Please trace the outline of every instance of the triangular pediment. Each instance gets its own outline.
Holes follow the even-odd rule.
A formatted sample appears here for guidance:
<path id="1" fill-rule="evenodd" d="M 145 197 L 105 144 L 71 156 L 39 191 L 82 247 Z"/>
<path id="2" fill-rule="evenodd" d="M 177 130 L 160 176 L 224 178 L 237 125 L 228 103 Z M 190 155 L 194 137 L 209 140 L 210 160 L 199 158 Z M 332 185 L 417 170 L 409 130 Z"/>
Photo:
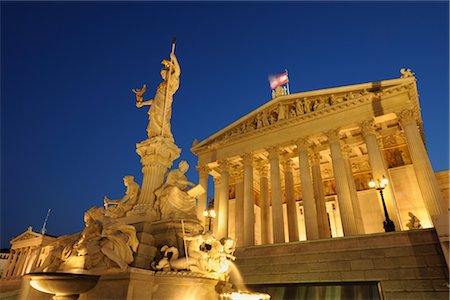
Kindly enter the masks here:
<path id="1" fill-rule="evenodd" d="M 11 240 L 11 243 L 14 243 L 20 241 L 28 240 L 37 238 L 41 238 L 42 236 L 43 235 L 32 231 L 28 231 L 28 230 Z"/>
<path id="2" fill-rule="evenodd" d="M 289 126 L 331 113 L 335 113 L 345 109 L 350 106 L 354 105 L 358 105 L 372 101 L 377 97 L 391 96 L 402 92 L 414 86 L 415 77 L 405 77 L 397 79 L 359 84 L 297 93 L 288 95 L 284 95 L 276 97 L 255 110 L 251 112 L 199 143 L 192 146 L 191 151 L 197 154 L 201 149 L 218 147 L 242 139 L 257 135 L 263 135 L 273 130 L 277 130 L 285 126 Z"/>

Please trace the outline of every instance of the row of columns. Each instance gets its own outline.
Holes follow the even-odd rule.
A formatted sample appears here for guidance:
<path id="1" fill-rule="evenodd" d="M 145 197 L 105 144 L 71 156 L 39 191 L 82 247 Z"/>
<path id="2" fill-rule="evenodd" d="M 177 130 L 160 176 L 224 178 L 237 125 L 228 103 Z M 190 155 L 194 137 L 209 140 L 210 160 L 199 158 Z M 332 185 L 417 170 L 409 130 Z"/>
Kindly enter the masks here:
<path id="1" fill-rule="evenodd" d="M 296 198 L 295 200 L 292 160 L 288 159 L 281 160 L 278 146 L 267 148 L 270 171 L 272 217 L 270 221 L 269 178 L 267 165 L 257 166 L 260 179 L 261 237 L 262 243 L 285 243 L 285 238 L 280 169 L 280 163 L 284 167 L 288 232 L 289 241 L 299 241 Z M 320 153 L 315 153 L 311 158 L 308 153 L 309 145 L 306 137 L 296 140 L 298 154 L 306 232 L 307 240 L 331 237 L 325 206 L 325 199 L 320 168 Z M 326 132 L 330 149 L 334 176 L 344 235 L 348 236 L 364 234 L 364 226 L 349 158 L 349 150 L 341 147 L 338 129 Z M 417 116 L 414 111 L 408 110 L 398 114 L 402 126 L 404 130 L 420 189 L 430 216 L 440 214 L 446 210 L 441 194 L 416 122 Z M 252 153 L 243 154 L 243 174 L 235 175 L 236 185 L 236 212 L 235 217 L 237 244 L 246 246 L 254 244 L 253 173 L 254 166 Z M 226 159 L 218 162 L 221 170 L 220 182 L 215 179 L 215 193 L 217 216 L 217 236 L 220 238 L 228 236 L 228 212 L 230 173 L 230 164 Z M 385 176 L 390 180 L 386 163 L 378 142 L 376 130 L 372 121 L 366 121 L 359 124 L 367 148 L 369 161 L 374 179 Z M 388 184 L 384 194 L 388 212 L 397 229 L 401 228 L 399 213 L 392 187 Z M 200 173 L 200 182 L 207 186 L 207 173 Z M 199 210 L 206 208 L 206 197 L 199 202 Z"/>
<path id="2" fill-rule="evenodd" d="M 23 276 L 27 272 L 27 268 L 30 264 L 34 249 L 34 247 L 24 247 L 26 248 L 12 249 L 10 251 L 8 261 L 2 275 L 2 279 L 10 279 L 19 277 Z"/>

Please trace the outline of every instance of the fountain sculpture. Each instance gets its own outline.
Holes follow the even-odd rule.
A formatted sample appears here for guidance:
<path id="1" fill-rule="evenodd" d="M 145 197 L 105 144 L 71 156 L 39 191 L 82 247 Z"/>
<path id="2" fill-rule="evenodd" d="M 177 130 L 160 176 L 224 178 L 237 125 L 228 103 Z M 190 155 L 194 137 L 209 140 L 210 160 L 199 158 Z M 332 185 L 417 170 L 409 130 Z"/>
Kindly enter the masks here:
<path id="1" fill-rule="evenodd" d="M 122 199 L 114 200 L 104 197 L 104 207 L 92 207 L 84 214 L 85 228 L 81 233 L 57 238 L 55 242 L 38 251 L 49 253 L 33 272 L 23 277 L 37 290 L 55 295 L 55 299 L 87 299 L 217 299 L 232 299 L 232 291 L 228 282 L 236 242 L 228 238 L 217 240 L 211 232 L 205 232 L 196 214 L 196 197 L 205 192 L 202 186 L 189 182 L 184 174 L 189 168 L 187 161 L 181 161 L 176 169 L 167 172 L 182 151 L 175 144 L 171 129 L 171 116 L 173 96 L 179 87 L 180 67 L 174 52 L 175 46 L 174 41 L 169 61 L 164 59 L 161 74 L 163 81 L 159 84 L 155 98 L 144 101 L 145 85 L 140 89 L 134 89 L 137 107 L 149 106 L 148 138 L 135 146 L 141 158 L 143 179 L 141 188 L 132 176 L 124 176 L 126 192 Z M 21 299 L 46 299 L 44 295 L 24 285 L 21 292 Z M 259 293 L 256 299 L 268 298 Z"/>

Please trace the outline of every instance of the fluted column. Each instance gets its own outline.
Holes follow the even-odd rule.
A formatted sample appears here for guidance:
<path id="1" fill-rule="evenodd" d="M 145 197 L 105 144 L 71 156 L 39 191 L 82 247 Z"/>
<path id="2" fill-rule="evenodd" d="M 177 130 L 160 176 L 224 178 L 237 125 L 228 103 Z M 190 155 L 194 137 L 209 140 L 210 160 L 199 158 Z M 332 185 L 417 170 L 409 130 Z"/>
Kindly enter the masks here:
<path id="1" fill-rule="evenodd" d="M 270 202 L 269 198 L 268 177 L 268 166 L 263 165 L 256 168 L 259 174 L 260 180 L 260 197 L 261 219 L 261 240 L 263 245 L 271 243 L 270 228 Z"/>
<path id="2" fill-rule="evenodd" d="M 346 236 L 357 235 L 358 231 L 355 220 L 349 187 L 345 163 L 342 154 L 341 146 L 340 145 L 339 130 L 331 130 L 326 133 L 328 139 L 332 158 L 333 172 L 336 185 L 336 191 L 338 198 L 344 235 Z"/>
<path id="3" fill-rule="evenodd" d="M 342 150 L 344 154 L 343 157 L 345 165 L 349 187 L 350 194 L 356 226 L 359 234 L 364 234 L 365 232 L 359 200 L 358 198 L 356 186 L 354 180 L 350 159 L 352 151 L 351 147 L 349 145 L 345 145 Z"/>
<path id="4" fill-rule="evenodd" d="M 2 275 L 2 278 L 6 278 L 9 277 L 10 270 L 13 262 L 13 260 L 15 256 L 15 250 L 10 250 L 10 255 L 9 253 L 8 261 Z"/>
<path id="5" fill-rule="evenodd" d="M 304 211 L 306 235 L 308 240 L 318 239 L 319 237 L 318 229 L 317 212 L 314 196 L 314 191 L 309 160 L 308 152 L 308 148 L 309 144 L 306 138 L 296 141 L 299 160 L 300 174 L 301 185 L 302 193 L 302 199 Z"/>
<path id="6" fill-rule="evenodd" d="M 207 204 L 208 182 L 208 178 L 210 170 L 210 168 L 206 166 L 197 166 L 197 169 L 199 173 L 199 184 L 205 189 L 205 193 L 201 195 L 198 197 L 197 210 L 197 218 L 201 221 L 205 229 L 207 227 L 206 220 L 206 219 L 203 214 L 203 213 L 207 208 Z"/>
<path id="7" fill-rule="evenodd" d="M 285 185 L 285 191 L 287 210 L 288 224 L 289 242 L 299 241 L 298 219 L 297 216 L 297 206 L 295 196 L 293 174 L 293 164 L 291 159 L 285 159 L 282 163 L 284 171 Z"/>
<path id="8" fill-rule="evenodd" d="M 216 213 L 216 218 L 213 218 L 213 232 L 217 237 L 218 233 L 217 231 L 218 229 L 218 214 L 220 199 L 221 179 L 218 175 L 217 177 L 214 177 L 214 209 Z"/>
<path id="9" fill-rule="evenodd" d="M 318 225 L 319 238 L 331 238 L 331 233 L 329 225 L 328 220 L 325 201 L 325 195 L 323 186 L 321 173 L 320 166 L 320 161 L 321 157 L 319 152 L 314 153 L 312 160 L 312 176 L 313 180 L 314 194 L 316 202 L 316 206 Z"/>
<path id="10" fill-rule="evenodd" d="M 235 183 L 235 194 L 236 198 L 235 207 L 235 234 L 236 246 L 240 246 L 244 245 L 244 232 L 242 229 L 244 226 L 244 191 L 243 170 L 241 169 L 234 169 L 232 175 L 234 179 Z"/>
<path id="11" fill-rule="evenodd" d="M 272 219 L 273 233 L 274 243 L 285 243 L 284 232 L 284 223 L 282 203 L 281 182 L 280 178 L 279 155 L 279 151 L 278 147 L 271 147 L 266 150 L 270 153 L 269 154 L 270 170 L 272 199 Z"/>
<path id="12" fill-rule="evenodd" d="M 407 143 L 413 165 L 424 202 L 428 210 L 429 215 L 431 216 L 443 214 L 448 210 L 443 200 L 442 194 L 434 173 L 424 144 L 417 126 L 418 112 L 414 110 L 404 110 L 399 115 L 401 124 L 404 130 L 407 141 Z"/>
<path id="13" fill-rule="evenodd" d="M 219 201 L 218 212 L 218 221 L 217 236 L 219 239 L 228 237 L 228 226 L 229 192 L 229 171 L 230 165 L 227 160 L 223 160 L 219 162 L 219 166 L 221 169 L 221 180 Z"/>
<path id="14" fill-rule="evenodd" d="M 250 246 L 255 244 L 254 231 L 254 204 L 253 181 L 253 154 L 249 153 L 242 155 L 244 164 L 244 246 Z"/>
<path id="15" fill-rule="evenodd" d="M 388 169 L 387 169 L 385 160 L 380 149 L 373 121 L 366 121 L 359 124 L 367 147 L 368 155 L 373 177 L 374 180 L 381 179 L 384 177 L 388 179 L 391 184 L 392 181 Z M 388 184 L 383 191 L 383 194 L 388 213 L 390 218 L 394 223 L 396 229 L 399 230 L 402 228 L 399 211 L 393 190 L 392 185 Z M 384 217 L 384 211 L 381 201 L 380 204 L 380 212 Z"/>

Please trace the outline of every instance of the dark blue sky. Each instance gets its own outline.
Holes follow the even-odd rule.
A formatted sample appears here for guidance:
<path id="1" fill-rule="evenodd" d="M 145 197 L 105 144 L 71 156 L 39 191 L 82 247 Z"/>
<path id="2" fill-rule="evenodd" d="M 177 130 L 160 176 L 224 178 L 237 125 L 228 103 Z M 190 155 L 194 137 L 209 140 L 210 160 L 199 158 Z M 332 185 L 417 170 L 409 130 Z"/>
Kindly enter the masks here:
<path id="1" fill-rule="evenodd" d="M 448 2 L 230 2 L 226 3 L 166 2 L 139 2 L 131 3 L 109 2 L 86 3 L 78 2 L 1 2 L 1 246 L 7 246 L 10 238 L 19 234 L 29 226 L 40 229 L 48 208 L 52 209 L 47 228 L 49 234 L 58 235 L 79 232 L 83 226 L 83 212 L 93 205 L 101 206 L 103 197 L 118 198 L 124 194 L 123 175 L 134 175 L 140 184 L 142 178 L 139 157 L 135 152 L 135 144 L 146 139 L 147 109 L 136 109 L 132 89 L 147 84 L 147 96 L 152 98 L 160 81 L 160 60 L 168 57 L 172 37 L 176 34 L 178 42 L 176 52 L 182 68 L 181 87 L 174 97 L 172 127 L 176 143 L 183 149 L 181 157 L 190 163 L 189 179 L 197 182 L 196 159 L 189 149 L 195 138 L 202 140 L 271 99 L 267 76 L 289 69 L 291 92 L 296 92 L 400 77 L 399 68 L 410 67 L 417 75 L 427 146 L 435 171 L 448 169 L 449 61 L 449 18 Z"/>

